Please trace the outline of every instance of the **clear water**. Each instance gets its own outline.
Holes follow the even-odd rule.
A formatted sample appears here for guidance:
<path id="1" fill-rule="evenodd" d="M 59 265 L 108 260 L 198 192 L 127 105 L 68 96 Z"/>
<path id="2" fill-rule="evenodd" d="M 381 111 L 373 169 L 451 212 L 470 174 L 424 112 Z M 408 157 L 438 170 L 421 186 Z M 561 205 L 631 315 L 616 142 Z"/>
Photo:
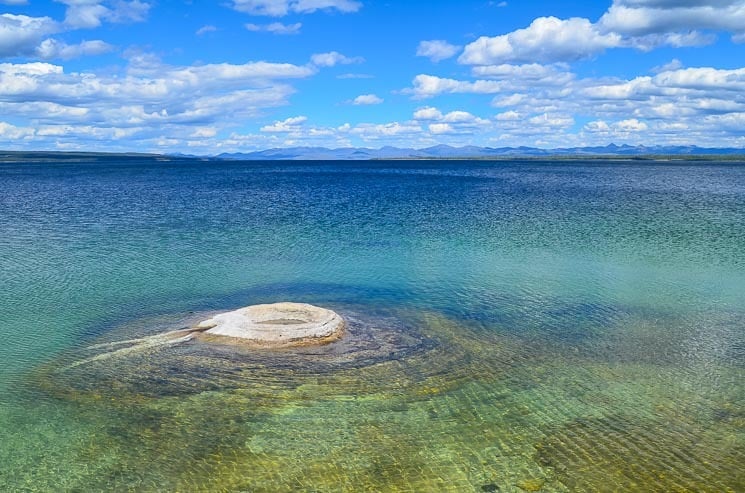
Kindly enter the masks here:
<path id="1" fill-rule="evenodd" d="M 87 164 L 1 164 L 0 178 L 0 491 L 697 491 L 745 491 L 745 204 L 745 166 L 718 164 L 489 162 L 167 163 L 112 161 Z M 206 312 L 278 300 L 310 301 L 363 321 L 356 330 L 368 346 L 346 357 L 323 354 L 227 354 L 192 346 L 131 353 L 73 367 L 94 346 L 143 336 L 182 325 Z"/>

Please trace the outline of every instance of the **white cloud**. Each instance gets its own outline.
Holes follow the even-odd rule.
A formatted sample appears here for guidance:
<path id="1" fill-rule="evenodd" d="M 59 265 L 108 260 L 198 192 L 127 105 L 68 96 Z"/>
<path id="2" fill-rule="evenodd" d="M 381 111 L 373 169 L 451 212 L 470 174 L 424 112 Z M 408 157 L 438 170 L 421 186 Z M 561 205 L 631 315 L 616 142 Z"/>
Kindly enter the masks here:
<path id="1" fill-rule="evenodd" d="M 732 70 L 708 68 L 688 68 L 663 72 L 653 77 L 641 76 L 628 81 L 621 81 L 614 83 L 606 83 L 600 82 L 585 88 L 582 93 L 591 99 L 604 100 L 647 100 L 653 97 L 665 96 L 679 99 L 685 95 L 688 99 L 697 100 L 706 95 L 710 96 L 717 94 L 722 98 L 727 100 L 733 97 L 740 97 L 741 92 L 745 90 L 745 68 Z"/>
<path id="2" fill-rule="evenodd" d="M 34 130 L 30 128 L 17 127 L 11 124 L 4 122 L 0 121 L 0 140 L 12 140 L 23 139 L 34 135 Z"/>
<path id="3" fill-rule="evenodd" d="M 615 0 L 607 12 L 603 15 L 598 24 L 607 30 L 628 35 L 641 35 L 706 29 L 736 32 L 745 30 L 745 3 L 741 0 L 720 0 L 716 1 L 704 0 L 669 1 L 661 0 Z"/>
<path id="4" fill-rule="evenodd" d="M 416 134 L 422 131 L 421 126 L 415 123 L 405 123 L 394 122 L 385 124 L 359 124 L 351 129 L 350 133 L 360 136 L 365 139 L 377 139 L 381 137 L 389 137 Z"/>
<path id="5" fill-rule="evenodd" d="M 616 0 L 596 24 L 585 18 L 559 19 L 555 17 L 538 17 L 526 28 L 493 37 L 484 36 L 467 45 L 458 62 L 473 65 L 496 65 L 508 63 L 544 63 L 569 62 L 589 58 L 612 48 L 632 48 L 647 51 L 663 46 L 679 47 L 707 45 L 713 43 L 717 37 L 709 31 L 724 31 L 732 33 L 732 41 L 745 42 L 745 0 L 719 0 L 715 1 L 695 0 L 678 1 L 672 0 Z"/>
<path id="6" fill-rule="evenodd" d="M 383 103 L 383 99 L 374 94 L 365 94 L 356 97 L 352 101 L 352 105 L 375 105 Z"/>
<path id="7" fill-rule="evenodd" d="M 609 125 L 605 121 L 600 120 L 596 121 L 589 122 L 584 126 L 584 130 L 589 132 L 596 133 L 609 133 L 611 129 Z"/>
<path id="8" fill-rule="evenodd" d="M 463 64 L 482 65 L 500 64 L 514 62 L 536 62 L 551 63 L 559 61 L 573 61 L 599 54 L 608 48 L 619 46 L 622 37 L 613 33 L 603 33 L 587 19 L 577 18 L 562 20 L 555 17 L 541 17 L 534 20 L 528 28 L 517 30 L 511 33 L 494 37 L 482 37 L 466 46 L 458 61 Z"/>
<path id="9" fill-rule="evenodd" d="M 216 26 L 210 25 L 205 25 L 200 28 L 196 31 L 196 35 L 200 36 L 210 32 L 214 32 L 218 30 Z"/>
<path id="10" fill-rule="evenodd" d="M 424 107 L 416 110 L 413 115 L 413 121 L 426 123 L 427 128 L 432 135 L 471 135 L 479 131 L 480 128 L 485 128 L 491 125 L 489 121 L 476 116 L 468 112 L 460 110 L 455 110 L 444 114 L 438 109 L 434 107 Z"/>
<path id="11" fill-rule="evenodd" d="M 282 121 L 276 121 L 274 124 L 261 127 L 260 131 L 268 133 L 285 133 L 297 131 L 299 128 L 299 126 L 307 121 L 307 117 L 303 116 L 296 117 L 291 117 L 286 119 Z"/>
<path id="12" fill-rule="evenodd" d="M 436 108 L 432 107 L 425 107 L 419 109 L 415 111 L 413 117 L 417 120 L 437 120 L 441 119 L 443 115 L 442 115 L 441 111 Z"/>
<path id="13" fill-rule="evenodd" d="M 659 66 L 654 67 L 650 70 L 654 73 L 658 73 L 677 70 L 683 68 L 682 62 L 679 59 L 675 58 L 666 64 Z"/>
<path id="14" fill-rule="evenodd" d="M 352 0 L 233 0 L 232 6 L 235 10 L 253 15 L 260 15 L 278 17 L 284 16 L 293 13 L 311 13 L 320 10 L 337 10 L 344 13 L 356 12 L 362 7 L 362 3 Z"/>
<path id="15" fill-rule="evenodd" d="M 62 0 L 68 6 L 65 15 L 65 24 L 68 28 L 75 29 L 87 28 L 85 29 L 95 28 L 101 25 L 104 17 L 108 16 L 111 11 L 97 0 Z"/>
<path id="16" fill-rule="evenodd" d="M 497 114 L 495 117 L 497 121 L 516 121 L 521 119 L 521 114 L 516 111 L 510 110 L 505 112 Z"/>
<path id="17" fill-rule="evenodd" d="M 712 115 L 705 118 L 704 123 L 712 125 L 716 128 L 723 129 L 736 135 L 742 136 L 742 129 L 745 128 L 745 112 L 738 113 L 732 113 L 724 115 Z"/>
<path id="18" fill-rule="evenodd" d="M 216 128 L 212 127 L 199 127 L 194 130 L 190 136 L 192 138 L 200 138 L 198 139 L 207 138 L 211 138 L 216 136 L 218 132 Z"/>
<path id="19" fill-rule="evenodd" d="M 287 25 L 277 22 L 264 25 L 260 25 L 249 23 L 245 25 L 246 29 L 255 32 L 267 32 L 280 35 L 290 35 L 299 34 L 303 23 L 296 23 Z"/>
<path id="20" fill-rule="evenodd" d="M 428 126 L 429 131 L 433 134 L 436 135 L 455 133 L 455 129 L 449 124 L 445 123 L 433 123 Z"/>
<path id="21" fill-rule="evenodd" d="M 524 102 L 527 98 L 526 94 L 514 93 L 507 96 L 497 97 L 496 96 L 492 102 L 492 105 L 498 107 L 505 107 L 516 106 Z"/>
<path id="22" fill-rule="evenodd" d="M 703 46 L 711 44 L 716 41 L 716 36 L 698 31 L 692 31 L 683 33 L 670 33 L 650 34 L 625 38 L 621 46 L 635 48 L 642 51 L 650 51 L 662 46 L 670 46 L 676 48 L 691 46 Z"/>
<path id="23" fill-rule="evenodd" d="M 635 118 L 631 118 L 633 119 L 628 119 L 617 122 L 616 126 L 619 130 L 629 132 L 637 132 L 644 131 L 648 129 L 648 125 L 645 123 L 640 121 Z"/>
<path id="24" fill-rule="evenodd" d="M 473 82 L 444 78 L 423 74 L 414 77 L 413 88 L 404 91 L 411 94 L 418 99 L 423 99 L 446 93 L 454 94 L 459 93 L 490 94 L 499 92 L 502 87 L 502 83 L 498 81 L 490 81 L 480 80 Z"/>
<path id="25" fill-rule="evenodd" d="M 311 63 L 318 67 L 332 67 L 341 64 L 352 64 L 364 62 L 364 59 L 360 57 L 348 57 L 335 51 L 331 51 L 333 52 L 314 54 L 311 57 Z"/>
<path id="26" fill-rule="evenodd" d="M 136 0 L 125 1 L 121 0 L 117 0 L 113 2 L 113 6 L 106 20 L 115 23 L 129 23 L 142 22 L 146 20 L 151 6 L 149 3 Z"/>
<path id="27" fill-rule="evenodd" d="M 131 65 L 125 74 L 103 75 L 92 73 L 66 73 L 61 66 L 47 63 L 0 64 L 0 112 L 6 117 L 28 122 L 27 128 L 38 130 L 26 134 L 37 141 L 70 146 L 96 147 L 95 141 L 108 141 L 107 149 L 115 149 L 118 141 L 130 143 L 123 148 L 142 147 L 146 142 L 158 148 L 170 141 L 183 148 L 189 139 L 198 137 L 201 145 L 206 145 L 212 129 L 219 130 L 257 118 L 270 108 L 286 105 L 294 89 L 282 80 L 307 77 L 315 73 L 314 69 L 295 65 L 254 62 L 241 65 L 219 64 L 173 67 L 148 59 L 147 63 Z"/>
<path id="28" fill-rule="evenodd" d="M 31 17 L 24 15 L 0 14 L 0 57 L 24 55 L 32 53 L 43 38 L 60 30 L 60 25 L 49 17 Z"/>
<path id="29" fill-rule="evenodd" d="M 99 27 L 105 21 L 115 23 L 141 22 L 145 20 L 150 8 L 150 4 L 136 0 L 127 1 L 121 0 L 106 2 L 102 0 L 57 0 L 67 5 L 64 24 L 69 28 L 74 29 L 86 28 L 87 29 Z"/>
<path id="30" fill-rule="evenodd" d="M 555 114 L 551 115 L 545 112 L 544 114 L 535 116 L 529 119 L 528 123 L 535 127 L 543 127 L 560 128 L 572 126 L 574 123 L 573 117 L 566 115 Z"/>
<path id="31" fill-rule="evenodd" d="M 0 14 L 0 57 L 29 56 L 37 55 L 46 58 L 70 58 L 86 55 L 96 55 L 110 50 L 111 46 L 101 41 L 84 41 L 77 45 L 70 45 L 47 36 L 73 30 L 99 27 L 103 21 L 118 23 L 143 21 L 151 5 L 138 0 L 110 2 L 110 7 L 105 6 L 102 0 L 59 0 L 67 6 L 64 23 L 48 17 L 31 17 L 26 15 Z"/>
<path id="32" fill-rule="evenodd" d="M 438 62 L 442 60 L 450 58 L 456 54 L 460 49 L 461 47 L 449 43 L 443 40 L 432 40 L 428 41 L 421 41 L 418 46 L 416 55 L 429 58 L 434 62 Z"/>
<path id="33" fill-rule="evenodd" d="M 46 60 L 53 59 L 69 59 L 84 56 L 90 56 L 103 54 L 112 51 L 114 47 L 100 40 L 84 41 L 75 45 L 71 45 L 52 39 L 47 39 L 40 44 L 36 50 L 36 54 L 41 58 Z"/>
<path id="34" fill-rule="evenodd" d="M 443 116 L 442 119 L 444 122 L 453 123 L 475 123 L 479 121 L 479 119 L 469 112 L 456 110 L 448 113 Z"/>
<path id="35" fill-rule="evenodd" d="M 523 86 L 537 87 L 542 86 L 564 86 L 570 83 L 575 79 L 575 75 L 567 70 L 566 66 L 562 64 L 546 65 L 534 64 L 513 65 L 509 64 L 477 66 L 472 67 L 472 74 L 476 77 L 482 77 L 490 79 L 501 80 L 506 82 L 505 87 L 511 85 L 516 87 Z"/>
<path id="36" fill-rule="evenodd" d="M 477 125 L 470 129 L 474 136 L 482 135 L 496 125 L 501 145 L 513 145 L 530 137 L 563 146 L 586 139 L 596 143 L 608 143 L 609 139 L 632 143 L 645 142 L 650 145 L 662 143 L 676 143 L 706 145 L 745 145 L 745 139 L 733 139 L 733 127 L 740 119 L 736 116 L 745 113 L 745 68 L 728 70 L 709 67 L 681 68 L 677 62 L 658 68 L 657 75 L 621 79 L 608 77 L 598 78 L 579 78 L 563 70 L 562 66 L 543 66 L 534 64 L 481 66 L 474 67 L 472 72 L 488 76 L 492 79 L 460 80 L 421 74 L 414 79 L 412 87 L 403 91 L 416 99 L 455 94 L 493 95 L 492 106 L 507 109 L 497 114 L 490 125 Z M 447 124 L 446 115 L 436 108 L 429 106 L 415 110 L 414 120 L 428 124 Z M 575 119 L 588 119 L 592 122 L 579 131 L 575 131 Z M 433 128 L 445 135 L 446 126 L 438 125 Z M 450 123 L 450 130 L 459 130 Z M 717 125 L 728 129 L 725 133 Z M 552 85 L 553 79 L 561 82 Z"/>
<path id="37" fill-rule="evenodd" d="M 647 132 L 649 128 L 648 124 L 635 118 L 608 123 L 602 120 L 592 121 L 585 124 L 580 135 L 588 136 L 594 140 L 600 138 L 602 143 L 614 142 L 630 142 L 635 144 L 639 143 L 639 139 L 644 137 L 643 132 Z M 665 132 L 673 129 L 668 125 L 662 125 L 657 128 L 661 132 Z M 687 125 L 682 125 L 678 124 L 675 131 L 678 132 L 688 129 Z"/>

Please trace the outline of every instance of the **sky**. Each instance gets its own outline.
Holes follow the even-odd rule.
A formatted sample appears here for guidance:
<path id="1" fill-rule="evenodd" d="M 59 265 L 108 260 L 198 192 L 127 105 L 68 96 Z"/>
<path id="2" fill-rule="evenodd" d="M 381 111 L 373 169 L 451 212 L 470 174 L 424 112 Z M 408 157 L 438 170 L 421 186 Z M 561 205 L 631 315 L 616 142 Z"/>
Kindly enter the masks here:
<path id="1" fill-rule="evenodd" d="M 426 147 L 439 144 L 502 147 L 527 146 L 549 148 L 614 144 L 645 145 L 689 145 L 745 148 L 745 0 L 623 0 L 567 1 L 493 0 L 425 1 L 331 0 L 0 0 L 0 150 L 130 151 L 205 155 L 297 146 L 351 147 Z"/>

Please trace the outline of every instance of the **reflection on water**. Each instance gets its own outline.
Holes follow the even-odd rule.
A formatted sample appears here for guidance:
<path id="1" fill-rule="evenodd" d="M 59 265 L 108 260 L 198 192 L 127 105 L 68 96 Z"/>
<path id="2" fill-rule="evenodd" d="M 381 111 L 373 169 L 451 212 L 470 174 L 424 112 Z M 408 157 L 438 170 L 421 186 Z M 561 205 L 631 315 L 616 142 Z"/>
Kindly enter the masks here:
<path id="1" fill-rule="evenodd" d="M 180 166 L 12 167 L 0 185 L 24 192 L 0 195 L 2 346 L 0 350 L 0 491 L 559 491 L 737 492 L 745 490 L 745 258 L 745 169 L 735 167 L 446 163 L 245 164 Z M 320 348 L 256 351 L 193 341 L 181 344 L 120 343 L 187 326 L 211 312 L 284 299 L 330 307 L 347 318 L 349 331 L 343 340 Z M 331 203 L 318 204 L 319 190 Z"/>

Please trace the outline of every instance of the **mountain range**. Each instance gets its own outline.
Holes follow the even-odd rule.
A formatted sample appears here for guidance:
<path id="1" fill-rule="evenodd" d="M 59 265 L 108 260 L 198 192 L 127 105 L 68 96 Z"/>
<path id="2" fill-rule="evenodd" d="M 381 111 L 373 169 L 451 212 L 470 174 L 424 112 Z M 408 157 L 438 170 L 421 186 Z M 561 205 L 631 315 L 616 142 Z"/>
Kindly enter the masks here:
<path id="1" fill-rule="evenodd" d="M 505 147 L 497 148 L 472 146 L 456 147 L 441 145 L 419 149 L 410 148 L 384 147 L 379 149 L 365 148 L 343 148 L 331 149 L 323 147 L 304 147 L 278 148 L 246 153 L 224 153 L 214 157 L 222 159 L 245 160 L 361 160 L 384 159 L 472 159 L 535 157 L 594 157 L 598 156 L 619 157 L 709 155 L 745 155 L 745 148 L 706 148 L 694 146 L 636 146 L 611 144 L 606 146 L 545 149 L 530 147 Z"/>

